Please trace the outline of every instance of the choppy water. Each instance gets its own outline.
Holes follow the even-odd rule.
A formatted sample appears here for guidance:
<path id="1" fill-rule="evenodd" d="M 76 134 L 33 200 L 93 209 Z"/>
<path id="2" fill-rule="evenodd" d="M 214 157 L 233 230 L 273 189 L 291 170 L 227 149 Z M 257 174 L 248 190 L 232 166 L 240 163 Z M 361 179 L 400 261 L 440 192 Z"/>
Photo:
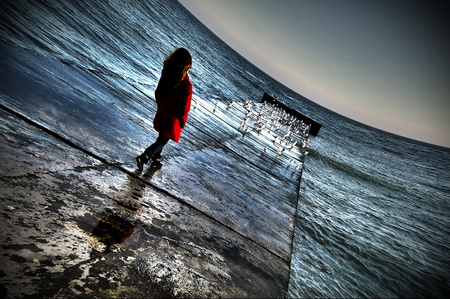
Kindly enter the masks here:
<path id="1" fill-rule="evenodd" d="M 365 126 L 326 110 L 283 86 L 249 63 L 226 45 L 199 22 L 176 1 L 155 0 L 147 1 L 32 1 L 12 0 L 1 2 L 0 38 L 2 43 L 13 44 L 77 67 L 138 83 L 153 91 L 158 79 L 163 58 L 178 46 L 189 48 L 195 60 L 190 76 L 195 88 L 195 97 L 205 99 L 242 101 L 259 100 L 264 92 L 275 94 L 291 106 L 324 124 L 318 136 L 311 139 L 302 178 L 294 247 L 289 295 L 295 297 L 447 297 L 450 292 L 450 150 L 406 139 Z"/>

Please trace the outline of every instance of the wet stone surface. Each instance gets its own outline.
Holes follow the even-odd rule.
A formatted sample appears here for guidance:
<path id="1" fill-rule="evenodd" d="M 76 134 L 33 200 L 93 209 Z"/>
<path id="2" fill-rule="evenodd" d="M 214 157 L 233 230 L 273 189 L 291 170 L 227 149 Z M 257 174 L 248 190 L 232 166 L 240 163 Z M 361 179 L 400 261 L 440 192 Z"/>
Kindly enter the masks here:
<path id="1" fill-rule="evenodd" d="M 188 124 L 183 132 L 180 144 L 169 143 L 164 150 L 162 169 L 146 165 L 143 172 L 136 171 L 134 160 L 157 136 L 150 123 L 157 107 L 153 99 L 145 94 L 155 86 L 131 85 L 121 79 L 88 72 L 41 57 L 42 68 L 32 61 L 23 50 L 12 51 L 3 45 L 1 49 L 0 73 L 5 79 L 0 82 L 0 199 L 2 204 L 0 208 L 0 297 L 169 297 L 278 297 L 287 295 L 294 223 L 298 197 L 298 190 L 304 158 L 307 127 L 268 105 L 250 102 L 207 100 L 194 97 Z"/>
<path id="2" fill-rule="evenodd" d="M 188 207 L 177 200 L 152 188 L 142 178 L 154 175 L 154 169 L 150 169 L 140 176 L 127 174 L 113 166 L 102 164 L 36 129 L 0 111 L 2 121 L 1 136 L 1 217 L 1 268 L 2 297 L 43 296 L 84 297 L 89 295 L 130 297 L 169 296 L 203 297 L 218 296 L 268 296 L 282 293 L 283 285 L 279 284 L 283 277 L 277 273 L 288 271 L 288 264 L 281 260 L 271 258 L 271 253 L 200 212 Z"/>

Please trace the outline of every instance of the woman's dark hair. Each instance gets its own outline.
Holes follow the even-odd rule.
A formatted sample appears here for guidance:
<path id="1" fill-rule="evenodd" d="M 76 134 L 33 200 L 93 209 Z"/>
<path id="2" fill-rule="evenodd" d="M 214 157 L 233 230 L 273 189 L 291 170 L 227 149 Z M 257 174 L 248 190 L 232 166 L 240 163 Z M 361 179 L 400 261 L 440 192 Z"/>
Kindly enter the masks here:
<path id="1" fill-rule="evenodd" d="M 192 58 L 188 50 L 184 48 L 178 48 L 165 59 L 163 63 L 163 67 L 162 74 L 161 78 L 170 86 L 176 88 L 183 79 L 190 68 L 192 64 Z"/>

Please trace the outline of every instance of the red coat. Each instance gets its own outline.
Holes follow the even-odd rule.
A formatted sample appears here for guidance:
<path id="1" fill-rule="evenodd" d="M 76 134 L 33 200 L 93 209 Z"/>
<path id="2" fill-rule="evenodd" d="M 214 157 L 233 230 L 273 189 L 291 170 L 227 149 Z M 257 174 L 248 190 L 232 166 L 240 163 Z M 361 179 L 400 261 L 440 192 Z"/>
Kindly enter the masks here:
<path id="1" fill-rule="evenodd" d="M 188 76 L 186 74 L 186 78 L 181 82 L 179 84 L 177 88 L 164 88 L 164 83 L 160 80 L 155 91 L 155 98 L 158 105 L 155 117 L 153 122 L 155 130 L 159 132 L 162 135 L 178 143 L 181 133 L 181 131 L 187 120 L 191 105 L 192 93 L 192 85 Z"/>

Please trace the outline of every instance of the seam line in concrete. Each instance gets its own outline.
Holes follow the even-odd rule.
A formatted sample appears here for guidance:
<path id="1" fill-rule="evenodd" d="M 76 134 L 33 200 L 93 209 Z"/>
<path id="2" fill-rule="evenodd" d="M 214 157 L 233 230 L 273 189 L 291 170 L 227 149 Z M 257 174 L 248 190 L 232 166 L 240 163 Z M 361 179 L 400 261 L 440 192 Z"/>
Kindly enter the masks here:
<path id="1" fill-rule="evenodd" d="M 266 248 L 254 240 L 244 235 L 218 220 L 207 214 L 185 200 L 177 196 L 172 194 L 168 191 L 147 181 L 140 177 L 135 173 L 128 170 L 119 163 L 110 161 L 94 153 L 93 153 L 63 136 L 51 130 L 16 111 L 0 103 L 0 109 L 1 109 L 16 117 L 37 128 L 72 147 L 97 160 L 109 166 L 111 166 L 127 174 L 160 192 L 182 203 L 205 216 L 211 221 L 215 222 L 246 239 L 262 249 L 279 258 L 287 263 L 291 263 L 275 252 Z"/>

